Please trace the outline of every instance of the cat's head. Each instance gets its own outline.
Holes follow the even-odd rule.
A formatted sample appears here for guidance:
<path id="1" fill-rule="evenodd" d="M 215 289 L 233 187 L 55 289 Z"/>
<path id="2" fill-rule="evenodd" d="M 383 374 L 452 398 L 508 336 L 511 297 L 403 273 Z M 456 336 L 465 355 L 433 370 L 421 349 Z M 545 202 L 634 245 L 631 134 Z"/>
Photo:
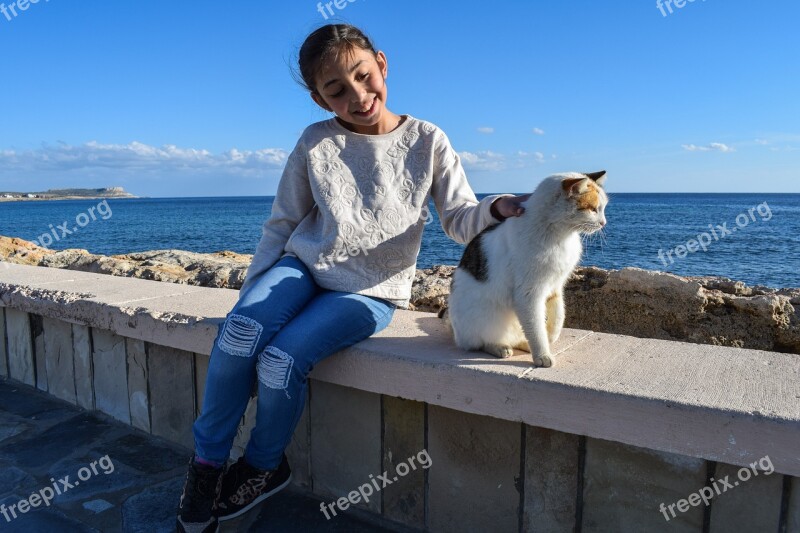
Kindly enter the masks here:
<path id="1" fill-rule="evenodd" d="M 604 189 L 605 171 L 589 173 L 580 173 L 574 172 L 552 175 L 539 185 L 537 192 L 542 192 L 543 200 L 549 203 L 547 218 L 567 229 L 589 234 L 599 231 L 606 225 L 605 210 L 608 201 L 608 197 Z"/>

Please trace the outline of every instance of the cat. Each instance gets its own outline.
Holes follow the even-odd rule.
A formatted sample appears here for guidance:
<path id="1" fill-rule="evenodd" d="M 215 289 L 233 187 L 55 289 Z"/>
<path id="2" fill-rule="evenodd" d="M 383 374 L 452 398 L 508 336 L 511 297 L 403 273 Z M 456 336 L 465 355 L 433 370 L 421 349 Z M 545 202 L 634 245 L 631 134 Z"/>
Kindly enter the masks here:
<path id="1" fill-rule="evenodd" d="M 511 356 L 515 348 L 531 353 L 535 367 L 551 367 L 555 359 L 549 346 L 560 337 L 565 315 L 563 296 L 564 285 L 579 261 L 582 253 L 581 234 L 592 234 L 606 226 L 605 209 L 609 199 L 603 188 L 606 171 L 591 173 L 562 173 L 545 178 L 523 204 L 525 213 L 486 228 L 469 243 L 453 276 L 447 309 L 439 314 L 450 323 L 457 346 L 466 350 L 482 350 L 492 355 L 503 358 Z"/>

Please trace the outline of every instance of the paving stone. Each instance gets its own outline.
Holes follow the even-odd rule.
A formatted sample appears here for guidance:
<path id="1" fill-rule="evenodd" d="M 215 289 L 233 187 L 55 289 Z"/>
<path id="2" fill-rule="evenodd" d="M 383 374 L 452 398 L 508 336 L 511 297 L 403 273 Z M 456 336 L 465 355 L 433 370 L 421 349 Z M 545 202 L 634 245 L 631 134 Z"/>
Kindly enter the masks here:
<path id="1" fill-rule="evenodd" d="M 0 498 L 10 495 L 11 492 L 18 492 L 24 494 L 29 494 L 32 490 L 40 488 L 35 478 L 31 476 L 26 472 L 12 465 L 4 465 L 0 471 Z M 4 520 L 0 516 L 0 525 Z"/>
<path id="2" fill-rule="evenodd" d="M 60 505 L 72 502 L 81 502 L 102 497 L 112 499 L 117 494 L 131 487 L 144 483 L 141 475 L 121 463 L 115 462 L 114 458 L 110 456 L 106 459 L 102 456 L 93 452 L 85 452 L 76 457 L 69 457 L 53 463 L 47 470 L 46 475 L 43 479 L 43 486 L 47 485 L 47 479 L 54 479 L 62 492 L 55 497 L 54 502 Z M 66 486 L 58 480 L 69 482 Z M 92 462 L 96 462 L 93 469 Z"/>
<path id="3" fill-rule="evenodd" d="M 24 463 L 50 464 L 48 469 L 31 468 L 34 472 L 39 471 L 37 478 L 24 471 L 25 465 L 0 457 L 0 487 L 9 487 L 9 492 L 0 498 L 0 503 L 15 504 L 48 484 L 50 477 L 70 476 L 70 482 L 75 480 L 79 469 L 98 459 L 102 451 L 107 451 L 114 464 L 114 472 L 106 475 L 98 465 L 98 473 L 67 492 L 62 499 L 46 508 L 36 508 L 7 524 L 0 514 L 0 530 L 30 532 L 86 532 L 90 531 L 159 532 L 174 532 L 175 514 L 185 476 L 185 451 L 180 447 L 140 433 L 117 422 L 94 414 L 82 413 L 49 428 L 45 425 L 40 436 L 11 450 L 18 456 L 24 446 L 30 447 L 30 457 L 23 457 Z M 359 511 L 350 509 L 327 522 L 319 510 L 320 500 L 304 494 L 294 494 L 283 491 L 246 516 L 248 521 L 233 521 L 248 526 L 237 530 L 231 522 L 222 527 L 221 531 L 307 531 L 361 533 L 384 531 L 406 532 L 406 528 L 384 524 L 375 525 L 374 519 L 364 522 L 354 517 Z M 0 380 L 0 418 L 16 416 L 2 410 L 15 400 L 18 412 L 33 411 L 35 416 L 62 410 L 62 402 L 49 398 L 50 411 L 42 401 L 44 395 L 29 387 L 14 387 Z M 172 476 L 171 469 L 181 473 Z M 0 453 L 6 450 L 0 444 Z"/>
<path id="4" fill-rule="evenodd" d="M 117 335 L 109 331 L 92 328 L 93 351 L 92 358 L 93 382 L 95 397 L 95 408 L 124 423 L 130 423 L 130 414 L 126 364 L 125 338 Z"/>
<path id="5" fill-rule="evenodd" d="M 159 531 L 175 531 L 176 511 L 179 501 L 185 475 L 180 475 L 144 489 L 139 493 L 129 497 L 122 506 L 123 531 L 127 533 L 149 533 Z"/>
<path id="6" fill-rule="evenodd" d="M 152 433 L 191 449 L 193 445 L 192 424 L 194 420 L 195 405 L 194 386 L 194 375 L 192 371 L 193 353 L 158 345 L 148 344 L 148 371 Z"/>
<path id="7" fill-rule="evenodd" d="M 96 514 L 112 508 L 115 506 L 108 501 L 101 499 L 97 499 L 82 503 L 82 507 Z"/>
<path id="8" fill-rule="evenodd" d="M 76 404 L 73 352 L 72 324 L 59 320 L 43 317 L 44 339 L 45 365 L 48 392 L 54 396 L 70 403 Z"/>
<path id="9" fill-rule="evenodd" d="M 711 502 L 710 533 L 721 533 L 731 531 L 745 533 L 749 532 L 778 531 L 780 517 L 783 486 L 783 476 L 774 472 L 768 476 L 761 470 L 756 476 L 749 467 L 740 467 L 718 462 L 714 475 L 714 480 L 724 480 L 735 487 L 727 488 L 719 481 L 715 484 L 720 490 L 721 494 L 715 496 Z M 768 459 L 764 465 L 767 471 L 773 470 L 768 467 L 770 463 Z"/>
<path id="10" fill-rule="evenodd" d="M 311 460 L 314 470 L 314 492 L 324 499 L 339 499 L 358 489 L 362 485 L 370 482 L 370 475 L 375 476 L 382 474 L 381 463 L 380 423 L 381 412 L 379 395 L 318 381 L 311 380 L 310 404 L 311 443 L 321 443 L 311 447 Z M 354 505 L 380 513 L 380 499 L 372 499 L 369 503 L 359 502 Z"/>
<path id="11" fill-rule="evenodd" d="M 291 490 L 285 490 L 265 501 L 263 505 L 251 512 L 258 513 L 257 517 L 247 529 L 239 528 L 234 530 L 252 533 L 298 532 L 343 533 L 373 533 L 391 531 L 405 532 L 411 529 L 380 522 L 372 523 L 360 519 L 365 511 L 357 511 L 358 517 L 353 516 L 353 511 L 349 509 L 327 519 L 320 510 L 321 501 Z M 221 531 L 235 531 L 225 524 Z"/>
<path id="12" fill-rule="evenodd" d="M 39 413 L 45 412 L 60 404 L 52 399 L 27 387 L 12 383 L 0 383 L 0 411 L 13 414 L 20 417 L 28 418 Z M 73 410 L 76 414 L 79 411 Z M 19 400 L 24 397 L 24 401 Z"/>
<path id="13" fill-rule="evenodd" d="M 434 531 L 517 531 L 519 526 L 520 488 L 516 486 L 520 481 L 521 446 L 522 434 L 521 424 L 429 405 L 428 410 L 428 451 L 433 464 L 428 470 L 429 495 L 428 508 L 428 527 Z"/>
<path id="14" fill-rule="evenodd" d="M 30 323 L 28 314 L 11 308 L 5 308 L 9 374 L 11 378 L 31 386 L 35 385 L 34 357 Z"/>
<path id="15" fill-rule="evenodd" d="M 107 432 L 115 428 L 106 422 L 89 413 L 81 413 L 56 424 L 38 434 L 28 438 L 17 438 L 11 443 L 2 447 L 4 454 L 11 458 L 18 465 L 26 468 L 33 467 L 47 467 L 62 459 L 65 453 L 70 453 L 103 439 Z"/>
<path id="16" fill-rule="evenodd" d="M 100 455 L 107 454 L 113 459 L 114 464 L 123 463 L 129 467 L 146 474 L 156 474 L 166 472 L 178 468 L 185 468 L 188 464 L 189 457 L 184 453 L 180 453 L 173 448 L 161 443 L 155 439 L 136 433 L 131 433 L 103 443 L 94 449 Z"/>
<path id="17" fill-rule="evenodd" d="M 12 414 L 0 411 L 0 444 L 31 429 L 33 426 L 22 418 Z"/>
<path id="18" fill-rule="evenodd" d="M 76 324 L 72 324 L 73 340 L 73 357 L 75 386 L 77 405 L 82 408 L 89 410 L 94 409 L 94 394 L 92 368 L 91 330 L 88 326 Z"/>
<path id="19" fill-rule="evenodd" d="M 128 371 L 128 387 L 131 422 L 132 426 L 150 433 L 150 419 L 148 389 L 148 367 L 144 341 L 126 338 L 127 367 Z"/>
<path id="20" fill-rule="evenodd" d="M 394 472 L 400 463 L 406 463 L 408 458 L 419 454 L 425 447 L 425 403 L 388 396 L 382 396 L 383 420 L 383 470 Z M 425 527 L 425 469 L 417 468 L 381 491 L 383 502 L 383 513 L 386 518 L 418 527 Z"/>
<path id="21" fill-rule="evenodd" d="M 2 532 L 24 533 L 39 532 L 78 533 L 97 533 L 98 530 L 92 528 L 66 515 L 56 507 L 39 507 L 28 510 L 25 514 L 16 513 L 16 519 L 9 513 L 10 522 L 0 515 L 0 521 L 2 521 Z M 13 495 L 1 500 L 0 503 L 9 506 L 17 503 L 23 498 L 17 495 Z M 31 495 L 25 494 L 25 498 Z"/>
<path id="22" fill-rule="evenodd" d="M 7 354 L 5 318 L 5 307 L 0 307 L 0 377 L 8 377 L 8 365 Z"/>
<path id="23" fill-rule="evenodd" d="M 524 494 L 525 498 L 522 531 L 529 532 L 571 531 L 576 527 L 577 490 L 579 471 L 579 439 L 577 435 L 526 425 L 525 480 Z"/>
<path id="24" fill-rule="evenodd" d="M 668 514 L 669 523 L 660 510 L 661 503 L 667 506 L 687 497 L 706 484 L 706 462 L 700 459 L 646 449 L 599 439 L 587 438 L 584 477 L 582 532 L 630 531 L 668 531 L 701 532 L 703 527 L 703 506 L 689 508 L 685 513 L 676 512 L 675 518 Z"/>

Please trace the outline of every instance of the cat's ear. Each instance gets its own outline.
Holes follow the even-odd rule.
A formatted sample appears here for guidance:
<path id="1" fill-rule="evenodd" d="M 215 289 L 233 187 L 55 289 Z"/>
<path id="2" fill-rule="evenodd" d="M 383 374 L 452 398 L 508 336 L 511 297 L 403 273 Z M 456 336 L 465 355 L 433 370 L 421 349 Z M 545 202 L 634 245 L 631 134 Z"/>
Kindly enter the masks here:
<path id="1" fill-rule="evenodd" d="M 606 170 L 601 170 L 601 171 L 589 173 L 585 173 L 584 175 L 591 179 L 598 185 L 602 187 L 606 179 L 605 174 L 606 176 Z"/>
<path id="2" fill-rule="evenodd" d="M 583 194 L 588 188 L 590 180 L 589 176 L 582 178 L 566 178 L 561 181 L 562 189 L 570 196 Z"/>

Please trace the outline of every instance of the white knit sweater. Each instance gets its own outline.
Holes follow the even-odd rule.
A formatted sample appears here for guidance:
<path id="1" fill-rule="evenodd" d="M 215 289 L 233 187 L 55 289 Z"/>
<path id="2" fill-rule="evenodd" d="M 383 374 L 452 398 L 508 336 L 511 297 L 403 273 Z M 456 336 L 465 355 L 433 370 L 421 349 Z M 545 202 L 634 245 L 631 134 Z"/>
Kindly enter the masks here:
<path id="1" fill-rule="evenodd" d="M 489 196 L 478 202 L 468 183 L 460 160 L 443 131 L 431 123 L 406 116 L 405 121 L 393 131 L 383 135 L 364 135 L 349 131 L 334 118 L 313 124 L 306 129 L 289 157 L 280 181 L 270 216 L 263 226 L 263 232 L 240 293 L 284 255 L 296 256 L 308 267 L 316 283 L 323 288 L 385 298 L 400 308 L 408 306 L 425 221 L 429 219 L 428 198 L 432 197 L 446 235 L 461 243 L 467 243 L 487 226 L 498 221 L 490 213 L 491 202 L 502 195 Z"/>

